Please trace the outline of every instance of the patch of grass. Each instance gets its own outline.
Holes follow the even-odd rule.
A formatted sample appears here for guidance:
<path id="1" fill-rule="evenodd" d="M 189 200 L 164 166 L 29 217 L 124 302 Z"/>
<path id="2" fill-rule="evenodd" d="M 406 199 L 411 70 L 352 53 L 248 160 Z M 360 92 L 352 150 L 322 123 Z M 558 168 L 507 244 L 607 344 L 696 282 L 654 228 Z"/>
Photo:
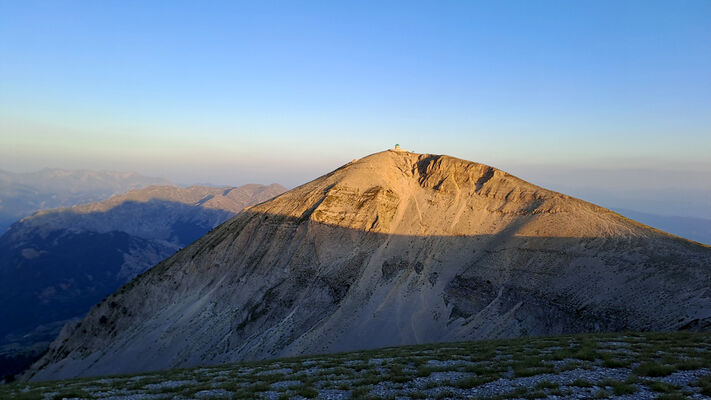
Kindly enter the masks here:
<path id="1" fill-rule="evenodd" d="M 469 360 L 473 362 L 485 361 L 489 361 L 493 359 L 496 355 L 496 351 L 494 349 L 490 348 L 470 355 Z"/>
<path id="2" fill-rule="evenodd" d="M 606 354 L 602 358 L 602 365 L 607 368 L 626 368 L 630 366 L 632 362 L 632 360 L 625 358 L 616 358 Z"/>
<path id="3" fill-rule="evenodd" d="M 700 393 L 707 396 L 711 396 L 711 375 L 707 375 L 699 378 L 698 379 L 695 385 L 700 387 Z"/>
<path id="4" fill-rule="evenodd" d="M 572 358 L 572 352 L 568 349 L 559 349 L 545 356 L 546 359 L 551 360 L 560 361 L 568 358 Z"/>
<path id="5" fill-rule="evenodd" d="M 473 373 L 477 375 L 486 375 L 497 374 L 508 371 L 508 367 L 503 363 L 496 363 L 496 362 L 492 364 L 490 363 L 474 365 L 466 365 L 458 369 L 459 372 Z"/>
<path id="6" fill-rule="evenodd" d="M 597 358 L 597 354 L 596 350 L 592 347 L 585 346 L 587 347 L 581 347 L 576 351 L 572 354 L 573 358 L 585 361 L 593 361 Z"/>
<path id="7" fill-rule="evenodd" d="M 409 375 L 401 373 L 396 375 L 392 374 L 386 377 L 386 380 L 388 380 L 394 383 L 403 383 L 410 382 L 413 378 Z"/>
<path id="8" fill-rule="evenodd" d="M 577 378 L 572 382 L 570 386 L 582 387 L 589 388 L 594 386 L 594 384 L 586 380 L 579 378 Z"/>
<path id="9" fill-rule="evenodd" d="M 643 384 L 645 381 L 635 374 L 630 374 L 625 380 L 624 382 L 628 384 Z"/>
<path id="10" fill-rule="evenodd" d="M 597 385 L 605 388 L 610 387 L 612 388 L 615 395 L 621 395 L 632 394 L 637 392 L 637 387 L 631 384 L 623 382 L 610 379 L 607 379 L 602 381 Z"/>
<path id="11" fill-rule="evenodd" d="M 531 392 L 525 394 L 524 397 L 524 398 L 529 399 L 533 399 L 546 398 L 547 396 L 548 395 L 544 392 L 539 390 Z"/>
<path id="12" fill-rule="evenodd" d="M 424 393 L 420 391 L 410 391 L 412 392 L 407 392 L 407 395 L 412 399 L 426 399 L 428 398 L 427 394 Z"/>
<path id="13" fill-rule="evenodd" d="M 5 397 L 9 399 L 24 400 L 42 400 L 44 396 L 43 397 L 42 393 L 29 391 L 27 392 L 15 392 L 10 396 Z M 0 397 L 1 398 L 6 398 L 4 397 Z"/>
<path id="14" fill-rule="evenodd" d="M 73 389 L 62 391 L 60 393 L 56 394 L 51 398 L 54 400 L 61 400 L 67 398 L 90 398 L 88 394 L 84 391 L 79 389 Z"/>
<path id="15" fill-rule="evenodd" d="M 568 362 L 558 368 L 560 372 L 564 371 L 568 371 L 580 368 L 581 364 L 580 365 L 581 362 L 576 360 L 572 360 Z"/>
<path id="16" fill-rule="evenodd" d="M 660 377 L 667 376 L 671 374 L 677 370 L 674 366 L 662 364 L 655 362 L 647 362 L 642 364 L 641 364 L 636 368 L 632 371 L 637 374 L 641 376 L 656 377 Z"/>
<path id="17" fill-rule="evenodd" d="M 452 384 L 449 380 L 437 381 L 433 381 L 435 380 L 427 382 L 426 382 L 424 386 L 425 389 L 431 389 L 448 386 L 453 386 Z"/>
<path id="18" fill-rule="evenodd" d="M 673 365 L 679 370 L 693 370 L 700 369 L 706 367 L 708 363 L 698 359 L 683 359 L 678 361 Z"/>
<path id="19" fill-rule="evenodd" d="M 555 389 L 559 387 L 559 385 L 560 384 L 544 380 L 540 382 L 534 387 L 537 389 Z"/>
<path id="20" fill-rule="evenodd" d="M 660 395 L 655 398 L 658 400 L 687 400 L 688 398 L 682 394 L 678 393 L 666 393 Z"/>
<path id="21" fill-rule="evenodd" d="M 332 377 L 335 379 L 340 379 L 344 378 L 348 379 L 352 379 L 356 377 L 356 375 L 354 372 L 347 368 L 342 367 L 338 367 L 338 368 L 331 370 L 327 372 L 327 375 Z"/>
<path id="22" fill-rule="evenodd" d="M 307 398 L 315 398 L 318 396 L 319 392 L 313 386 L 307 385 L 303 385 L 296 387 L 292 390 L 294 390 L 294 394 L 300 396 Z"/>
<path id="23" fill-rule="evenodd" d="M 372 368 L 372 366 L 369 362 L 365 361 L 361 361 L 360 363 L 350 366 L 350 367 L 353 371 L 360 372 L 367 370 Z"/>
<path id="24" fill-rule="evenodd" d="M 268 384 L 286 380 L 288 379 L 282 374 L 269 374 L 267 375 L 260 375 L 258 379 Z"/>
<path id="25" fill-rule="evenodd" d="M 461 379 L 453 383 L 453 386 L 463 389 L 468 389 L 480 386 L 487 383 L 491 382 L 497 379 L 497 378 L 490 376 L 475 376 Z"/>
<path id="26" fill-rule="evenodd" d="M 530 368 L 537 367 L 542 367 L 545 365 L 540 357 L 532 356 L 522 357 L 517 359 L 514 364 L 514 367 Z"/>
<path id="27" fill-rule="evenodd" d="M 555 372 L 555 368 L 548 366 L 542 367 L 535 367 L 531 368 L 527 367 L 514 367 L 514 377 L 528 377 L 543 374 L 551 373 Z"/>
<path id="28" fill-rule="evenodd" d="M 445 371 L 448 369 L 442 367 L 438 367 L 422 365 L 423 366 L 418 367 L 416 372 L 414 373 L 418 377 L 427 377 L 433 372 L 440 372 Z"/>
<path id="29" fill-rule="evenodd" d="M 655 381 L 646 381 L 645 383 L 649 388 L 651 390 L 655 392 L 664 393 L 670 393 L 674 392 L 679 389 L 679 387 L 665 382 Z"/>
<path id="30" fill-rule="evenodd" d="M 363 386 L 359 386 L 355 388 L 351 391 L 351 397 L 354 399 L 362 399 L 366 398 L 369 394 L 371 389 L 371 385 L 365 385 Z"/>
<path id="31" fill-rule="evenodd" d="M 438 399 L 452 398 L 456 398 L 456 394 L 450 390 L 443 390 L 438 392 L 435 398 Z"/>
<path id="32" fill-rule="evenodd" d="M 213 388 L 212 384 L 206 382 L 206 383 L 188 386 L 181 386 L 176 389 L 182 389 L 183 396 L 184 395 L 189 396 L 193 395 L 198 392 L 204 390 L 208 390 L 213 389 Z M 168 393 L 170 393 L 169 390 Z"/>
<path id="33" fill-rule="evenodd" d="M 525 387 L 520 386 L 500 397 L 510 399 L 513 398 L 519 398 L 523 397 L 528 394 L 528 389 Z"/>
<path id="34" fill-rule="evenodd" d="M 358 380 L 359 385 L 370 385 L 379 383 L 384 380 L 384 376 L 374 369 L 366 371 L 368 372 L 362 376 L 359 381 Z"/>
<path id="35" fill-rule="evenodd" d="M 248 391 L 255 393 L 261 392 L 265 392 L 270 390 L 270 385 L 265 382 L 257 382 L 248 387 L 247 388 Z"/>

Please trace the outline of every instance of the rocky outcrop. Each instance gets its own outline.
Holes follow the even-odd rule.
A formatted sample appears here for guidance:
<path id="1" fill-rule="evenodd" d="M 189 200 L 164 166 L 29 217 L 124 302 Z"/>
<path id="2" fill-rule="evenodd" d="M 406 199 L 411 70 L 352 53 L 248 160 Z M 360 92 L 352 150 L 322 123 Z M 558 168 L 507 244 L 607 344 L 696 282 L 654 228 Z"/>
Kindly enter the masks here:
<path id="1" fill-rule="evenodd" d="M 386 151 L 357 160 L 274 199 L 247 209 L 117 291 L 99 304 L 79 323 L 64 332 L 24 378 L 38 380 L 139 371 L 404 344 L 591 331 L 709 329 L 711 318 L 711 248 L 649 228 L 595 205 L 532 185 L 493 167 L 445 156 Z"/>

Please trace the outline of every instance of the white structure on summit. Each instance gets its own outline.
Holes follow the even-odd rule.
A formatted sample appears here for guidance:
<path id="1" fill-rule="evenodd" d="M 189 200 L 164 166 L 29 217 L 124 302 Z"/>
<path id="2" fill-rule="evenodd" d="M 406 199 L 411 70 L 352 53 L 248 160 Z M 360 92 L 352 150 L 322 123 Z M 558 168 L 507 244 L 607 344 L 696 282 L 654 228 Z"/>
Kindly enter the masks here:
<path id="1" fill-rule="evenodd" d="M 399 144 L 395 144 L 394 151 L 402 152 L 405 151 L 405 150 L 401 148 Z"/>

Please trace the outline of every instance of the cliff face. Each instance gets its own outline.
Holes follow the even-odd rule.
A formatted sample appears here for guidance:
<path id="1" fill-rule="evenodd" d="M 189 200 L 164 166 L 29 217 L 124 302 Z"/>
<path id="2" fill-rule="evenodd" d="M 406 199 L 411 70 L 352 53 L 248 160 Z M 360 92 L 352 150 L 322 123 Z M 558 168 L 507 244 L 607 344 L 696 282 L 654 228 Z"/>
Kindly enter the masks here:
<path id="1" fill-rule="evenodd" d="M 82 322 L 65 330 L 25 377 L 37 380 L 127 372 L 403 344 L 588 331 L 709 329 L 711 324 L 711 249 L 646 227 L 592 204 L 540 188 L 494 168 L 450 157 L 386 151 L 355 161 L 265 203 L 251 207 L 139 277 L 93 308 Z"/>

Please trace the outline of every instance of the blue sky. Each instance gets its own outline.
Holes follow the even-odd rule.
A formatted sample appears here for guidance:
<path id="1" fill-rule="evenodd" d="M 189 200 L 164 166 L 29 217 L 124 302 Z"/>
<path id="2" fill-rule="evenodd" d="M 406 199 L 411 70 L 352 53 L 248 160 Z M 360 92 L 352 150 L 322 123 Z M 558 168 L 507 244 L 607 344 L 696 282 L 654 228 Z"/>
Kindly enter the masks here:
<path id="1" fill-rule="evenodd" d="M 294 2 L 0 1 L 0 168 L 17 171 L 51 167 L 135 170 L 181 182 L 242 183 L 276 181 L 291 186 L 313 178 L 355 158 L 392 146 L 396 142 L 413 151 L 449 154 L 491 164 L 542 184 L 568 186 L 576 177 L 551 179 L 552 170 L 648 171 L 641 182 L 652 183 L 660 170 L 690 171 L 703 177 L 689 182 L 669 182 L 667 189 L 711 184 L 703 176 L 711 170 L 711 1 L 570 1 Z"/>

